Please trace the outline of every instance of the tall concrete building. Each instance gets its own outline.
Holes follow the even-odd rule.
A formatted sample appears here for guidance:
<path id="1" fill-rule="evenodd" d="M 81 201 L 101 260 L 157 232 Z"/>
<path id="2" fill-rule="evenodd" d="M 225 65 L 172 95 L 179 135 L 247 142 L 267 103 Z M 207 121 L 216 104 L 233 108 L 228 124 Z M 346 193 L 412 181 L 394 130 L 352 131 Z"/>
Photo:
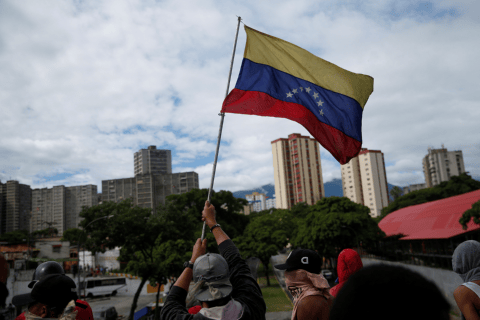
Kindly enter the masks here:
<path id="1" fill-rule="evenodd" d="M 263 193 L 253 192 L 252 194 L 246 195 L 245 194 L 246 200 L 250 203 L 248 204 L 252 204 L 252 210 L 256 212 L 259 212 L 263 210 L 266 210 L 266 195 Z"/>
<path id="2" fill-rule="evenodd" d="M 425 177 L 426 187 L 430 188 L 450 179 L 451 176 L 457 176 L 465 172 L 465 169 L 463 159 L 463 155 L 461 150 L 449 152 L 442 144 L 442 149 L 434 149 L 428 148 L 428 154 L 423 159 L 423 169 Z"/>
<path id="3" fill-rule="evenodd" d="M 272 146 L 275 184 L 276 208 L 288 209 L 297 203 L 304 202 L 311 205 L 323 198 L 325 193 L 321 168 L 320 149 L 320 145 L 315 139 L 295 133 L 288 135 L 288 139 L 281 138 L 271 142 Z"/>
<path id="4" fill-rule="evenodd" d="M 266 203 L 266 209 L 271 209 L 276 208 L 276 198 L 274 193 L 273 197 L 269 198 L 267 196 Z"/>
<path id="5" fill-rule="evenodd" d="M 139 175 L 150 174 L 158 175 L 165 174 L 172 174 L 172 165 L 171 150 L 157 150 L 155 146 L 149 146 L 148 149 L 142 149 L 134 154 L 134 172 L 135 176 Z"/>
<path id="6" fill-rule="evenodd" d="M 195 172 L 181 172 L 183 173 L 163 174 L 139 174 L 132 178 L 115 179 L 107 180 L 102 180 L 102 202 L 111 201 L 118 203 L 130 197 L 134 205 L 146 208 L 152 208 L 154 213 L 159 204 L 164 204 L 166 197 L 172 194 L 182 194 L 199 188 L 198 174 Z"/>
<path id="7" fill-rule="evenodd" d="M 384 157 L 382 152 L 377 150 L 369 150 L 363 147 L 358 156 L 350 160 L 347 164 L 341 165 L 343 195 L 352 201 L 366 206 L 370 208 L 370 215 L 374 217 L 380 216 L 382 208 L 388 206 L 389 202 L 388 186 L 386 176 Z"/>
<path id="8" fill-rule="evenodd" d="M 32 192 L 32 204 L 33 210 L 32 214 L 30 231 L 42 230 L 48 227 L 52 227 L 58 230 L 58 235 L 62 236 L 67 229 L 73 228 L 77 228 L 82 219 L 79 215 L 83 206 L 91 207 L 98 204 L 97 185 L 86 185 L 66 187 L 62 185 L 51 188 L 34 189 Z"/>
<path id="9" fill-rule="evenodd" d="M 0 183 L 0 224 L 1 234 L 18 230 L 29 230 L 29 214 L 31 213 L 32 205 L 32 190 L 30 186 L 22 184 L 14 180 L 10 180 L 5 183 Z"/>

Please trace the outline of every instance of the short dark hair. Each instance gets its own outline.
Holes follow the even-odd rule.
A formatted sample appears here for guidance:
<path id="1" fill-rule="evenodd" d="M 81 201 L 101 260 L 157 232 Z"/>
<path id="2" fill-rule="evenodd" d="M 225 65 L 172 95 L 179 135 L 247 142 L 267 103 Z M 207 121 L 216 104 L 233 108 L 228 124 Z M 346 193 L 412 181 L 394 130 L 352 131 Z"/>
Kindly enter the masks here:
<path id="1" fill-rule="evenodd" d="M 339 291 L 332 307 L 329 319 L 332 320 L 362 318 L 375 319 L 434 319 L 449 320 L 449 312 L 451 307 L 436 285 L 418 273 L 403 267 L 383 264 L 375 264 L 362 268 L 353 274 Z"/>
<path id="2" fill-rule="evenodd" d="M 228 296 L 212 301 L 204 301 L 208 304 L 209 308 L 215 307 L 222 306 L 226 305 L 231 299 L 231 295 L 228 295 Z"/>

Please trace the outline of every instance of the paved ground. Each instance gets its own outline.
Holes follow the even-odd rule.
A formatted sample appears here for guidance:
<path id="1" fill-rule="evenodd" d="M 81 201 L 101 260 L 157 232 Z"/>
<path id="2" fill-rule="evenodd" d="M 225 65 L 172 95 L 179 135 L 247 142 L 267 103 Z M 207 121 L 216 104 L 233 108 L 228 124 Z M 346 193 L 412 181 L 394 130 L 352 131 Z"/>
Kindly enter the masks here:
<path id="1" fill-rule="evenodd" d="M 90 305 L 93 310 L 103 307 L 107 307 L 114 306 L 116 309 L 119 316 L 122 315 L 128 317 L 133 300 L 134 296 L 117 296 L 113 297 L 96 297 L 86 300 Z M 135 311 L 138 311 L 153 302 L 155 302 L 156 295 L 147 295 L 145 296 L 140 296 L 137 302 L 137 307 Z"/>
<path id="2" fill-rule="evenodd" d="M 266 315 L 266 320 L 291 320 L 292 312 L 293 311 L 285 311 L 283 312 L 267 312 Z"/>

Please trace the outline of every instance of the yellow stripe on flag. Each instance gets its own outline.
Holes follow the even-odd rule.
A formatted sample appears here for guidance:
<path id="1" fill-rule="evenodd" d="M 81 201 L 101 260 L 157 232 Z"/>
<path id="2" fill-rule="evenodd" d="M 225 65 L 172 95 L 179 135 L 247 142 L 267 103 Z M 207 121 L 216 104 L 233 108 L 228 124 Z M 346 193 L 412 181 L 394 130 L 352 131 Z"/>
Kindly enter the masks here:
<path id="1" fill-rule="evenodd" d="M 357 101 L 363 109 L 369 97 L 373 91 L 373 78 L 367 75 L 353 73 L 337 66 L 314 55 L 306 50 L 286 41 L 263 33 L 245 26 L 245 30 L 247 34 L 247 41 L 245 49 L 244 58 L 256 63 L 267 65 L 296 77 L 310 82 L 331 91 L 345 95 Z"/>

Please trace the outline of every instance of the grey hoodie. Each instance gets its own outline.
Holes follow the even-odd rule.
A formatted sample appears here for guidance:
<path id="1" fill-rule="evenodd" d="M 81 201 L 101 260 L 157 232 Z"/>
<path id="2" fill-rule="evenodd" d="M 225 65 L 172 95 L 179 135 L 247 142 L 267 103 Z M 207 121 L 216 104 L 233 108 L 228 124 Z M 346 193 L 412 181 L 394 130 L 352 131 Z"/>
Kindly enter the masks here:
<path id="1" fill-rule="evenodd" d="M 480 242 L 473 240 L 468 240 L 458 245 L 453 254 L 452 259 L 452 265 L 453 271 L 457 273 L 461 277 L 464 282 L 468 282 L 478 280 L 480 280 Z"/>

